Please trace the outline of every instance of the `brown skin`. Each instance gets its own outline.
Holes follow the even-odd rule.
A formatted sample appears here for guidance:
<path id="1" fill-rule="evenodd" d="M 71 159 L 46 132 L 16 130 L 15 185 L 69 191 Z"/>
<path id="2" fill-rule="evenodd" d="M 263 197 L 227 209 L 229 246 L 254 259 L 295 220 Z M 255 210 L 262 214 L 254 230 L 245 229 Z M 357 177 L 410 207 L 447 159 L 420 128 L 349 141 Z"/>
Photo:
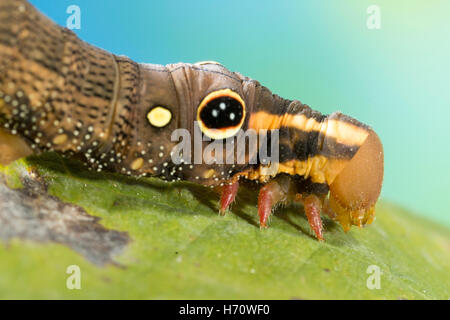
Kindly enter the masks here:
<path id="1" fill-rule="evenodd" d="M 368 137 L 354 157 L 345 167 L 336 178 L 330 186 L 330 204 L 331 208 L 336 214 L 335 219 L 343 224 L 344 230 L 348 230 L 351 224 L 361 226 L 371 223 L 373 219 L 373 209 L 381 192 L 384 170 L 384 157 L 382 144 L 377 134 L 372 130 Z"/>
<path id="2" fill-rule="evenodd" d="M 33 152 L 29 147 L 22 139 L 7 132 L 1 129 L 0 130 L 0 165 L 6 166 L 13 161 L 18 159 L 32 154 Z"/>

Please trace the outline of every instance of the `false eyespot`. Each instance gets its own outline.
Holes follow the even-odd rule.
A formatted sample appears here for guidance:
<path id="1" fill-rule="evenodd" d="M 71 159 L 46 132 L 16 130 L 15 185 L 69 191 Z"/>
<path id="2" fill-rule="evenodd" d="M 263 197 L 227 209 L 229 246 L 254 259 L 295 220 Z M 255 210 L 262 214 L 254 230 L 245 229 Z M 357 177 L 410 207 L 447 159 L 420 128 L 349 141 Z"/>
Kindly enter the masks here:
<path id="1" fill-rule="evenodd" d="M 245 108 L 245 103 L 239 94 L 229 89 L 222 89 L 209 93 L 202 101 L 197 110 L 197 121 L 202 132 L 207 136 L 213 139 L 225 139 L 233 136 L 237 133 L 244 123 L 246 111 Z"/>

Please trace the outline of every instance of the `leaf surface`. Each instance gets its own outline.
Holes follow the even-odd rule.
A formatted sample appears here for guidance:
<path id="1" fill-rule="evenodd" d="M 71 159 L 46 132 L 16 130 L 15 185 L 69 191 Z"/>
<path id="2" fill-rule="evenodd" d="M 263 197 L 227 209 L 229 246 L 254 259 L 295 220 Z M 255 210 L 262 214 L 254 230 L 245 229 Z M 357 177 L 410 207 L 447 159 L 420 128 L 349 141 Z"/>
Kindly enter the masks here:
<path id="1" fill-rule="evenodd" d="M 189 183 L 165 183 L 158 179 L 136 179 L 105 173 L 95 173 L 85 170 L 79 163 L 64 160 L 53 153 L 18 161 L 0 169 L 2 180 L 17 193 L 28 187 L 23 181 L 42 179 L 46 194 L 37 194 L 38 200 L 47 201 L 48 194 L 57 201 L 75 206 L 85 213 L 106 237 L 127 236 L 116 244 L 120 250 L 111 250 L 107 260 L 92 260 L 86 253 L 69 244 L 53 239 L 28 238 L 19 233 L 0 242 L 0 298 L 29 298 L 176 299 L 448 299 L 450 278 L 450 231 L 446 228 L 418 217 L 386 202 L 379 202 L 376 221 L 368 227 L 344 233 L 339 225 L 325 218 L 325 243 L 316 241 L 301 207 L 292 206 L 278 210 L 271 220 L 268 230 L 259 230 L 256 203 L 257 190 L 241 189 L 231 211 L 224 218 L 218 215 L 218 195 L 209 189 Z M 70 290 L 66 288 L 67 268 L 71 265 L 79 265 L 81 272 L 81 290 Z M 369 288 L 375 276 L 373 270 L 380 270 L 380 289 Z M 7 209 L 0 212 L 0 222 L 7 217 Z M 5 234 L 6 223 L 1 223 L 0 234 Z M 76 244 L 83 241 L 76 238 L 70 240 Z M 39 215 L 32 211 L 29 216 L 35 218 Z M 98 242 L 92 241 L 92 247 L 98 248 Z"/>

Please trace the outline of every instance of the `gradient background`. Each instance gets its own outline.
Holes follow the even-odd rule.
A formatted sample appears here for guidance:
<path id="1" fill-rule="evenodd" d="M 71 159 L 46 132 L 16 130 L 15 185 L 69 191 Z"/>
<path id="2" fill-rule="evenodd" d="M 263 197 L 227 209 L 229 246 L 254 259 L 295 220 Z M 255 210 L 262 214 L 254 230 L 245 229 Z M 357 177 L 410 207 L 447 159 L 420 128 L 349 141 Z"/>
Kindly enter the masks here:
<path id="1" fill-rule="evenodd" d="M 199 1 L 93 0 L 31 0 L 34 5 L 58 23 L 65 26 L 68 15 L 65 10 L 72 4 L 81 7 L 81 29 L 75 31 L 82 39 L 116 54 L 123 54 L 136 61 L 161 64 L 217 60 L 232 70 L 258 80 L 274 92 L 286 98 L 298 99 L 325 114 L 339 110 L 373 127 L 382 139 L 385 150 L 385 180 L 381 198 L 400 204 L 416 213 L 450 226 L 450 130 L 448 125 L 450 117 L 450 1 L 321 1 L 205 0 Z M 381 30 L 369 30 L 366 26 L 368 5 L 377 4 L 381 10 Z"/>

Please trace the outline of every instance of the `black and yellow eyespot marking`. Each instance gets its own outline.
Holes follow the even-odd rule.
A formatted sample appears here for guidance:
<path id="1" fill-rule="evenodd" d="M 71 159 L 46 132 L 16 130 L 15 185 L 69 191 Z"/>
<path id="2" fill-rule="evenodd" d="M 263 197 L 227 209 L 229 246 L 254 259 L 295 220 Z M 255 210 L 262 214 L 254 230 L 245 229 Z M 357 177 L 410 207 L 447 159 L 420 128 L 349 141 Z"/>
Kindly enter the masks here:
<path id="1" fill-rule="evenodd" d="M 237 93 L 228 88 L 215 91 L 207 95 L 202 101 L 198 107 L 197 112 L 197 121 L 202 132 L 207 136 L 213 139 L 225 139 L 234 136 L 241 128 L 246 116 L 245 102 Z"/>

